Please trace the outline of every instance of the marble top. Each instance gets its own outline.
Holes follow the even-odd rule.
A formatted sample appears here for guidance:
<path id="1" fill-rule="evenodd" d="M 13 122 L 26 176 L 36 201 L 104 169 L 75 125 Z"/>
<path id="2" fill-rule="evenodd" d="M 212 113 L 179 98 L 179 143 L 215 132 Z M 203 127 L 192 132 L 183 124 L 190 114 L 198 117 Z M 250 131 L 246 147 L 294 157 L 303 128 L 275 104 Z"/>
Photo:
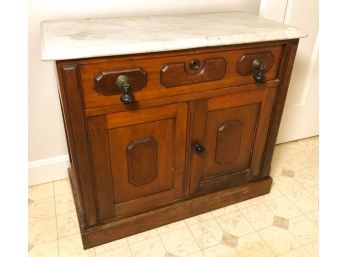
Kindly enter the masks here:
<path id="1" fill-rule="evenodd" d="M 42 60 L 59 60 L 107 56 L 154 52 L 212 46 L 240 44 L 264 41 L 270 41 L 305 37 L 306 33 L 300 29 L 275 22 L 254 15 L 238 12 L 221 12 L 217 13 L 210 13 L 135 17 L 125 17 L 94 19 L 66 20 L 58 21 L 46 21 L 41 24 L 41 40 L 42 44 L 41 53 Z"/>

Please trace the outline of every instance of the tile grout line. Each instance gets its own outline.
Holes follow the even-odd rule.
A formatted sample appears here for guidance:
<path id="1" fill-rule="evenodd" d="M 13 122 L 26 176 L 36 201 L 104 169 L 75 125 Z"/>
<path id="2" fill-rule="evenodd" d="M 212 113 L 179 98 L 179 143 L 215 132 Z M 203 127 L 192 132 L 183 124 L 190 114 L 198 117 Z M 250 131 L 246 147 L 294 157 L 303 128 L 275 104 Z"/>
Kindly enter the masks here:
<path id="1" fill-rule="evenodd" d="M 274 257 L 278 256 L 276 254 L 263 238 L 259 233 L 258 231 L 262 229 L 257 230 L 254 227 L 244 214 L 240 209 L 240 211 L 241 213 L 246 220 L 249 224 L 254 230 L 254 231 L 245 235 L 242 236 L 244 236 L 249 235 L 253 233 L 256 233 L 262 241 L 269 249 L 274 255 Z M 251 207 L 257 205 L 255 204 L 250 206 L 248 207 Z M 265 207 L 268 209 L 268 208 L 266 205 Z M 267 227 L 269 227 L 273 226 L 271 225 L 269 226 Z M 270 212 L 274 215 L 271 211 Z M 247 206 L 246 208 L 248 208 Z M 263 229 L 265 228 L 261 228 Z"/>
<path id="2" fill-rule="evenodd" d="M 303 245 L 302 247 L 310 256 L 315 257 L 319 257 L 317 256 L 312 255 L 312 253 L 307 250 L 305 246 L 310 244 L 317 243 L 318 243 L 317 239 L 316 241 L 314 241 L 308 244 Z"/>
<path id="3" fill-rule="evenodd" d="M 156 236 L 154 236 L 147 238 L 141 239 L 131 244 L 130 242 L 129 244 L 128 238 L 131 237 L 131 236 L 129 236 L 124 238 L 125 240 L 126 238 L 127 243 L 129 246 L 135 244 L 139 242 L 146 241 L 144 240 L 150 239 L 154 237 Z M 138 234 L 147 232 L 151 230 L 156 230 L 157 235 L 156 233 L 156 235 L 159 236 L 158 231 L 157 233 L 157 228 L 153 228 L 155 229 L 150 229 L 143 232 L 141 232 L 137 234 L 131 235 L 134 236 L 134 235 L 138 235 Z"/>
<path id="4" fill-rule="evenodd" d="M 55 216 L 56 224 L 57 240 L 58 256 L 60 257 L 59 239 L 66 239 L 64 238 L 72 237 L 78 235 L 80 235 L 80 229 L 76 234 L 72 234 L 64 236 L 63 236 L 60 238 L 59 238 L 58 233 L 58 221 L 57 217 L 61 217 L 59 216 L 74 214 L 74 211 L 61 214 L 57 215 L 56 206 L 56 197 L 59 197 L 65 195 L 71 194 L 71 192 L 66 193 L 62 194 L 56 195 L 55 191 L 54 182 L 53 183 L 54 200 Z M 96 256 L 96 254 L 95 247 L 92 248 L 95 256 Z M 83 251 L 87 251 L 85 250 L 83 249 Z"/>
<path id="5" fill-rule="evenodd" d="M 56 217 L 55 215 L 53 216 L 48 217 L 44 218 L 41 218 L 30 222 L 30 217 L 29 208 L 29 204 L 28 207 L 28 226 L 31 223 L 38 223 L 36 222 L 48 220 Z M 47 199 L 53 198 L 54 207 L 55 209 L 54 194 L 54 190 L 53 192 L 53 196 L 49 197 L 46 197 L 34 200 L 32 200 L 36 202 L 40 201 L 49 200 Z M 54 242 L 55 241 L 57 241 L 57 239 L 53 240 L 51 240 L 43 242 L 37 244 L 33 244 L 33 247 L 42 245 Z M 44 184 L 49 184 L 51 183 L 53 188 L 53 182 L 49 182 Z M 57 235 L 57 223 L 56 225 L 56 237 Z M 30 199 L 29 195 L 29 191 L 28 194 L 28 199 Z M 29 237 L 28 239 L 28 244 L 29 242 Z M 29 251 L 28 252 L 29 254 Z"/>
<path id="6" fill-rule="evenodd" d="M 264 242 L 271 250 L 275 255 L 276 256 L 278 256 L 267 242 L 262 236 L 260 233 L 261 230 L 272 227 L 273 225 L 272 223 L 272 225 L 265 227 L 256 231 L 257 233 Z M 282 255 L 283 255 L 292 251 L 298 249 L 302 247 L 302 245 L 288 229 L 286 229 L 296 242 L 298 242 L 299 245 L 300 246 L 294 249 L 290 249 L 289 251 L 279 254 Z"/>
<path id="7" fill-rule="evenodd" d="M 267 242 L 261 235 L 259 232 L 260 231 L 255 231 L 257 235 L 261 238 L 262 241 L 267 247 L 270 251 L 271 252 L 274 254 L 274 257 L 280 256 L 276 254 L 276 253 L 272 248 Z M 270 227 L 273 225 L 268 226 Z"/>
<path id="8" fill-rule="evenodd" d="M 261 237 L 263 241 L 265 241 L 261 235 L 260 232 L 261 230 L 269 227 L 273 226 L 273 224 L 271 225 L 266 227 L 258 230 L 256 231 L 259 236 Z M 299 249 L 302 245 L 297 239 L 291 232 L 291 231 L 287 229 L 287 230 L 292 237 L 297 241 L 295 242 L 298 242 L 300 246 Z M 275 214 L 274 213 L 266 204 L 264 204 L 267 209 L 275 216 L 279 216 Z M 303 211 L 298 210 L 298 208 L 294 205 L 295 208 L 301 213 L 303 214 L 298 216 L 297 216 L 291 218 L 296 218 L 300 217 L 304 215 L 302 212 Z M 283 195 L 286 199 L 292 203 L 285 195 Z M 290 216 L 288 219 L 290 224 L 290 219 L 291 219 Z M 287 252 L 285 253 L 287 253 L 291 251 L 293 250 L 291 250 Z M 268 245 L 266 241 L 265 243 Z M 273 250 L 271 251 L 275 253 Z M 270 246 L 269 248 L 271 248 Z M 283 254 L 285 254 L 284 252 Z"/>
<path id="9" fill-rule="evenodd" d="M 297 239 L 293 233 L 289 230 L 289 232 L 299 243 L 303 248 L 304 246 L 312 243 L 318 241 L 316 240 L 312 241 L 307 244 L 303 244 L 298 240 Z M 308 219 L 313 226 L 316 226 L 314 225 L 313 225 L 309 218 L 305 215 L 303 215 L 301 216 L 295 217 L 293 218 L 298 218 L 304 216 L 304 217 Z"/>
<path id="10" fill-rule="evenodd" d="M 64 193 L 56 195 L 56 197 L 64 196 L 69 195 L 73 195 L 72 192 L 66 192 L 68 193 Z"/>
<path id="11" fill-rule="evenodd" d="M 294 207 L 296 207 L 301 213 L 305 215 L 309 213 L 314 211 L 319 210 L 319 208 L 314 210 L 311 210 L 307 212 L 305 212 L 299 209 L 294 202 L 295 201 L 293 201 L 286 196 L 290 195 L 291 194 L 286 195 L 285 196 L 290 202 L 290 203 L 294 205 Z M 292 194 L 297 193 L 303 191 L 308 193 L 310 197 L 311 198 L 315 201 L 317 201 L 317 199 L 312 196 L 307 190 L 299 190 L 301 191 L 297 191 L 293 193 Z"/>
<path id="12" fill-rule="evenodd" d="M 312 199 L 315 200 L 319 200 L 313 195 L 312 195 L 306 187 L 300 182 L 294 178 L 292 178 L 296 183 L 303 187 L 303 189 L 294 191 L 287 194 L 282 193 L 286 199 L 290 201 L 290 203 L 294 205 L 294 207 L 303 215 L 293 217 L 291 218 L 296 218 L 303 217 L 303 216 L 309 220 L 311 224 L 315 226 L 314 222 L 309 218 L 308 218 L 307 214 L 313 212 L 318 211 L 318 209 L 309 211 L 310 212 L 305 212 L 299 209 L 296 205 L 288 196 L 298 192 L 303 191 L 307 192 Z M 301 247 L 304 248 L 306 252 L 308 252 L 307 249 L 305 249 L 305 245 L 300 242 L 289 229 L 288 231 L 293 238 L 299 243 L 300 247 L 293 250 L 295 250 L 301 248 Z M 301 164 L 304 168 L 296 170 L 296 172 L 305 170 L 314 167 L 318 166 L 318 164 L 313 164 L 306 167 L 306 165 L 301 162 L 300 161 Z M 314 153 L 315 150 L 314 150 L 310 153 Z M 309 244 L 316 242 L 314 241 L 310 243 Z M 318 185 L 314 185 L 313 187 L 317 186 Z M 289 220 L 290 222 L 290 217 Z"/>
<path id="13" fill-rule="evenodd" d="M 216 222 L 220 228 L 223 232 L 224 233 L 228 233 L 226 232 L 225 232 L 218 221 L 216 220 Z M 240 256 L 239 252 L 237 250 L 238 241 L 237 243 L 236 247 L 231 247 L 234 248 L 236 253 L 237 253 L 238 256 Z M 241 209 L 237 206 L 235 206 L 239 209 L 237 210 L 236 211 L 238 211 L 242 213 L 243 217 L 244 216 L 242 212 L 241 211 Z M 255 232 L 255 231 L 248 233 L 242 236 L 244 236 L 249 235 Z M 225 213 L 228 214 L 235 212 L 235 211 L 231 211 L 233 212 Z M 226 215 L 224 214 L 219 216 L 218 217 L 224 216 L 222 215 Z M 240 237 L 238 235 L 238 240 L 239 240 Z M 214 215 L 214 219 L 216 219 L 216 218 Z M 249 222 L 248 219 L 247 222 Z M 246 220 L 246 217 L 245 218 Z"/>
<path id="14" fill-rule="evenodd" d="M 302 216 L 306 216 L 303 212 L 296 207 L 291 200 L 286 197 L 286 193 L 285 195 L 282 191 L 281 193 L 283 193 L 283 197 L 285 197 L 301 214 L 301 215 L 290 218 L 290 216 L 288 219 L 290 223 L 290 219 L 297 218 Z M 271 225 L 266 227 L 255 231 L 257 232 L 257 233 L 272 251 L 277 256 L 276 254 L 268 244 L 263 238 L 260 233 L 261 230 L 269 227 L 273 226 L 273 224 Z M 292 237 L 293 237 L 295 241 L 299 243 L 299 247 L 295 249 L 292 249 L 295 250 L 299 248 L 303 246 L 299 240 L 295 237 L 291 231 L 287 229 L 287 230 Z M 264 203 L 265 207 L 275 216 L 279 216 L 277 215 L 275 215 L 273 211 L 265 204 Z M 290 252 L 293 250 L 289 251 L 281 254 L 285 254 Z M 270 200 L 271 201 L 275 199 Z"/>
<path id="15" fill-rule="evenodd" d="M 299 211 L 302 215 L 299 216 L 305 215 L 305 213 L 296 206 L 287 196 L 287 195 L 291 195 L 289 194 L 283 196 Z M 297 191 L 290 193 L 293 194 L 301 191 L 303 190 L 299 190 Z M 293 217 L 296 218 L 298 217 Z"/>
<path id="16" fill-rule="evenodd" d="M 58 257 L 60 257 L 59 243 L 58 236 L 58 223 L 57 218 L 56 207 L 56 203 L 55 199 L 56 201 L 55 197 L 56 199 L 55 191 L 54 182 L 52 183 L 53 189 L 53 197 L 54 203 L 55 215 L 56 227 L 57 245 Z"/>
<path id="17" fill-rule="evenodd" d="M 162 257 L 166 257 L 165 256 L 168 251 L 164 243 L 163 242 L 163 241 L 160 234 L 157 230 L 157 229 L 156 227 L 156 231 L 160 240 L 162 245 L 165 250 L 165 255 Z M 172 231 L 168 232 L 169 233 Z M 174 229 L 173 231 L 175 231 Z"/>
<path id="18" fill-rule="evenodd" d="M 200 250 L 200 252 L 204 253 L 203 252 L 203 250 L 199 244 L 190 228 L 190 227 L 186 222 L 186 218 L 184 221 L 186 225 L 187 226 L 189 231 L 197 245 Z M 200 223 L 199 221 L 198 223 L 192 224 L 194 225 Z"/>
<path id="19" fill-rule="evenodd" d="M 134 257 L 130 244 L 128 240 L 128 237 L 125 237 L 126 243 L 127 241 L 127 246 L 131 255 L 131 257 Z M 97 254 L 95 250 L 96 256 L 97 257 Z"/>
<path id="20" fill-rule="evenodd" d="M 267 226 L 259 229 L 256 229 L 253 225 L 248 219 L 246 215 L 241 211 L 242 214 L 245 218 L 250 224 L 251 226 L 254 230 L 256 232 L 262 229 L 272 226 L 272 225 Z M 262 201 L 261 203 L 257 203 L 260 204 L 264 205 L 267 210 L 274 216 L 273 211 L 272 213 L 270 209 L 269 211 L 269 209 Z M 256 204 L 255 205 L 244 208 L 242 209 L 244 209 L 255 206 Z"/>
<path id="21" fill-rule="evenodd" d="M 30 192 L 29 192 L 31 188 L 34 188 L 39 186 L 41 185 L 37 185 L 28 187 L 28 199 L 29 199 L 33 201 L 34 201 L 46 200 L 53 197 L 54 199 L 54 189 L 53 185 L 54 181 L 50 182 L 44 184 L 40 184 L 42 185 L 45 185 L 52 184 L 52 188 L 53 194 L 52 196 L 47 196 L 37 199 L 31 199 L 30 196 Z"/>
<path id="22" fill-rule="evenodd" d="M 238 210 L 234 210 L 220 215 L 216 216 L 212 214 L 213 217 L 215 218 L 220 217 L 224 215 L 229 214 L 236 211 L 240 211 L 240 208 L 236 205 L 239 203 L 233 203 L 235 204 L 228 205 L 228 206 L 217 209 L 216 210 L 223 209 L 221 208 L 226 208 L 232 205 L 235 205 L 237 209 Z M 213 212 L 215 210 L 212 211 L 210 212 Z"/>
<path id="23" fill-rule="evenodd" d="M 28 194 L 28 199 L 32 200 L 33 201 L 39 201 L 46 200 L 52 198 L 54 198 L 54 195 L 49 197 L 39 198 L 41 199 L 36 199 L 34 200 L 29 197 L 29 196 Z"/>
<path id="24" fill-rule="evenodd" d="M 312 224 L 316 227 L 317 227 L 318 231 L 319 229 L 319 218 L 318 220 L 318 224 L 317 224 L 313 221 L 311 221 L 313 220 L 306 215 L 312 212 L 316 212 L 315 211 L 319 212 L 319 210 L 315 210 L 310 212 L 309 212 L 304 215 L 305 216 L 307 217 Z"/>
<path id="25" fill-rule="evenodd" d="M 310 192 L 308 188 L 306 188 L 307 192 L 315 199 L 318 201 L 318 205 L 319 203 L 319 195 L 318 193 L 318 197 L 316 197 Z M 312 186 L 311 185 L 312 190 L 314 187 L 318 187 L 318 192 L 319 190 L 319 183 L 318 185 Z"/>
<path id="26" fill-rule="evenodd" d="M 272 162 L 275 161 L 279 161 L 280 159 L 284 159 L 293 157 L 302 153 L 317 154 L 319 153 L 316 153 L 316 148 L 318 147 L 313 148 L 309 147 L 308 148 L 304 148 L 303 150 L 294 151 L 296 152 L 289 154 L 287 154 L 283 156 L 282 155 L 274 158 L 273 160 L 272 158 Z M 299 170 L 301 170 L 306 168 L 302 161 L 299 161 L 298 159 L 298 161 L 301 165 L 303 168 Z M 316 165 L 318 165 L 317 163 Z"/>
<path id="27" fill-rule="evenodd" d="M 58 240 L 56 239 L 52 240 L 51 240 L 36 244 L 33 245 L 36 246 L 37 246 L 49 243 L 56 241 Z M 44 221 L 50 219 L 55 218 L 55 216 L 51 216 L 53 217 L 47 217 L 49 218 L 40 219 L 32 222 Z"/>
<path id="28" fill-rule="evenodd" d="M 301 187 L 303 189 L 299 189 L 297 190 L 291 191 L 288 193 L 287 193 L 282 192 L 281 187 L 277 187 L 280 192 L 281 190 L 281 193 L 283 193 L 283 197 L 284 196 L 300 191 L 307 189 L 300 183 L 293 178 L 292 177 L 288 177 L 280 175 L 279 174 L 279 177 L 283 177 L 288 179 L 292 181 Z M 278 177 L 277 175 L 274 179 L 274 180 L 276 183 L 277 185 L 276 179 L 277 181 L 276 177 Z M 295 171 L 296 173 L 296 170 Z"/>
<path id="29" fill-rule="evenodd" d="M 306 150 L 301 150 L 297 151 L 297 150 L 294 152 L 290 154 L 286 154 L 286 155 L 273 158 L 272 157 L 272 161 L 277 160 L 288 157 L 292 157 L 295 156 L 295 155 L 303 152 L 307 150 L 305 149 Z M 274 148 L 277 148 L 277 144 L 276 147 Z"/>
<path id="30" fill-rule="evenodd" d="M 37 187 L 45 185 L 52 183 L 52 185 L 55 181 L 56 182 L 64 180 L 70 180 L 67 178 L 63 178 L 65 179 L 61 179 L 47 182 L 39 184 L 37 184 L 29 186 L 27 187 L 30 188 Z"/>
<path id="31" fill-rule="evenodd" d="M 131 257 L 134 257 L 131 247 L 127 239 L 128 238 L 125 238 L 127 243 L 127 246 L 129 250 Z M 95 250 L 96 257 L 97 257 L 97 254 Z"/>
<path id="32" fill-rule="evenodd" d="M 223 245 L 227 247 L 232 248 L 234 249 L 236 254 L 237 254 L 237 257 L 241 257 L 239 253 L 238 252 L 235 247 L 231 247 L 224 244 L 220 244 L 222 243 L 218 244 L 213 246 L 211 246 L 203 250 L 207 250 L 208 250 L 219 245 Z M 202 250 L 202 252 L 203 256 L 206 257 L 207 257 L 204 253 Z"/>
<path id="33" fill-rule="evenodd" d="M 302 214 L 297 216 L 286 218 L 287 219 L 290 221 L 290 218 L 295 218 L 305 215 L 302 211 L 297 208 L 286 196 L 285 194 L 281 197 L 285 197 L 295 208 L 297 210 Z M 283 218 L 285 218 L 277 215 L 265 204 L 266 202 L 264 204 L 267 209 L 275 216 L 277 216 Z M 276 200 L 274 199 L 267 201 L 269 202 L 273 200 Z M 280 196 L 279 198 L 281 198 Z M 277 197 L 276 199 L 278 199 Z"/>
<path id="34" fill-rule="evenodd" d="M 172 230 L 168 231 L 164 233 L 162 233 L 160 234 L 157 229 L 159 228 L 161 227 L 159 227 L 157 228 L 156 229 L 156 230 L 159 236 L 165 234 L 178 230 L 182 228 L 184 227 L 182 227 L 176 228 Z M 181 220 L 173 222 L 173 223 L 182 221 L 185 221 L 183 220 L 185 219 Z M 168 223 L 170 224 L 164 225 L 165 226 L 172 224 L 172 223 Z M 185 222 L 185 226 L 188 226 L 186 224 Z"/>

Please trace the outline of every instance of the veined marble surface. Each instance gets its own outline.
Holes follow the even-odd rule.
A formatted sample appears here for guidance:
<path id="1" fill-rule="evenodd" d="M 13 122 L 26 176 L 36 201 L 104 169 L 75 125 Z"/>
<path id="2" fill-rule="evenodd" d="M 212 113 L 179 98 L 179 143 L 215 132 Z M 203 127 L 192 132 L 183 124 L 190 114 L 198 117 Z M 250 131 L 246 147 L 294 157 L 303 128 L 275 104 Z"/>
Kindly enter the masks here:
<path id="1" fill-rule="evenodd" d="M 218 13 L 190 14 L 158 16 L 128 17 L 55 21 L 46 21 L 41 24 L 42 60 L 59 60 L 107 56 L 153 52 L 194 48 L 199 47 L 228 45 L 306 37 L 306 33 L 300 29 L 261 18 L 257 16 L 239 12 L 220 12 Z"/>

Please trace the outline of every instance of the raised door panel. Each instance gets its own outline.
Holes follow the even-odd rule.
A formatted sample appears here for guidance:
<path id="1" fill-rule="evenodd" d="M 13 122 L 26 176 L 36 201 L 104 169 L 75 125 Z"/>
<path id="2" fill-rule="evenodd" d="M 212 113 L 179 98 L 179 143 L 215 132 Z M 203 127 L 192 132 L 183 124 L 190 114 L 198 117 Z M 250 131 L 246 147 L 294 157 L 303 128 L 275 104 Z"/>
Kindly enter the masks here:
<path id="1" fill-rule="evenodd" d="M 174 159 L 173 156 L 173 151 L 175 132 L 174 123 L 173 118 L 169 119 L 117 128 L 110 130 L 109 135 L 109 139 L 111 158 L 111 163 L 113 178 L 115 203 L 120 203 L 135 199 L 170 190 L 173 188 L 175 175 L 172 171 Z"/>
<path id="2" fill-rule="evenodd" d="M 250 155 L 259 109 L 259 104 L 251 104 L 212 111 L 208 111 L 206 125 L 206 134 L 204 142 L 206 146 L 206 154 L 203 160 L 203 169 L 202 171 L 203 177 L 213 176 L 219 174 L 236 172 L 246 170 L 248 167 Z"/>
<path id="3" fill-rule="evenodd" d="M 93 161 L 96 190 L 99 208 L 99 219 L 103 220 L 124 217 L 149 210 L 184 197 L 185 152 L 187 124 L 187 103 L 181 103 L 152 108 L 111 114 L 109 115 L 90 118 L 89 123 L 92 157 Z"/>
<path id="4" fill-rule="evenodd" d="M 194 147 L 192 147 L 190 170 L 190 193 L 196 193 L 202 191 L 219 189 L 230 186 L 239 184 L 259 176 L 261 162 L 267 134 L 276 88 L 268 88 L 253 91 L 210 98 L 196 101 L 191 103 L 190 109 L 193 114 L 191 121 L 192 125 L 191 136 L 192 145 L 201 144 L 205 149 L 203 153 L 196 153 Z"/>
<path id="5" fill-rule="evenodd" d="M 231 163 L 238 157 L 239 153 L 240 146 L 242 139 L 242 132 L 243 126 L 240 121 L 235 119 L 236 120 L 229 120 L 225 122 L 217 129 L 215 153 L 215 160 L 218 164 L 222 165 L 226 164 Z"/>
<path id="6" fill-rule="evenodd" d="M 128 182 L 133 185 L 138 186 L 142 186 L 151 183 L 157 176 L 157 144 L 157 140 L 150 136 L 146 136 L 139 139 L 133 139 L 127 147 L 127 154 L 128 178 Z"/>

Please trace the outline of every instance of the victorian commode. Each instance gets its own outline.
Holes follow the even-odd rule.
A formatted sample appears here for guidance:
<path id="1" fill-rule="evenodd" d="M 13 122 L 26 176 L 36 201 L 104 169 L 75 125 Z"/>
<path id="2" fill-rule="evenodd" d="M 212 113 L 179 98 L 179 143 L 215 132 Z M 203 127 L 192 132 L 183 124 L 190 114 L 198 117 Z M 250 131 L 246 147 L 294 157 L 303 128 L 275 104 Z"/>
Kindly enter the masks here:
<path id="1" fill-rule="evenodd" d="M 84 247 L 88 248 L 228 205 L 268 193 L 271 187 L 270 165 L 284 105 L 299 38 L 306 36 L 302 30 L 239 12 L 216 13 L 56 21 L 42 22 L 42 59 L 56 61 L 59 84 L 59 89 L 71 164 L 69 173 L 79 220 Z"/>

